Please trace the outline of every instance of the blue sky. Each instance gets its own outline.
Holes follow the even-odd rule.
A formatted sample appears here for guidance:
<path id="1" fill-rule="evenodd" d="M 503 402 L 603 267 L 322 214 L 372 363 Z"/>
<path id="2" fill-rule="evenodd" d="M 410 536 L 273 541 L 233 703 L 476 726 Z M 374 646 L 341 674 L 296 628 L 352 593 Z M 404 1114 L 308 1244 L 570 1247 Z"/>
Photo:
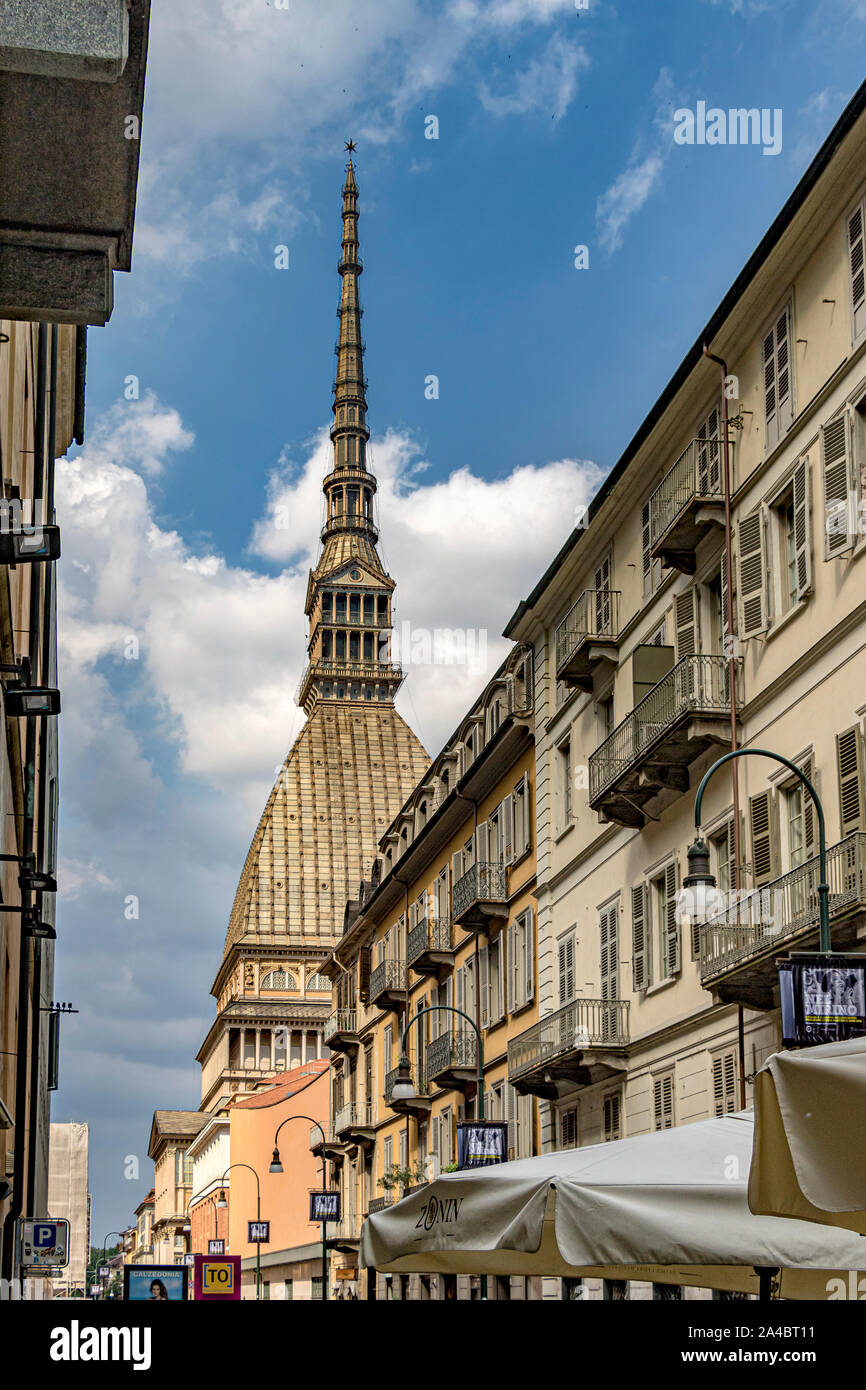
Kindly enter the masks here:
<path id="1" fill-rule="evenodd" d="M 56 992 L 82 1011 L 65 1023 L 62 1075 L 53 1118 L 90 1120 L 94 1234 L 128 1221 L 148 1182 L 146 1148 L 152 1108 L 198 1105 L 196 1052 L 214 1012 L 209 993 L 242 860 L 273 776 L 302 720 L 291 699 L 303 659 L 302 588 L 315 552 L 333 362 L 344 138 L 356 139 L 370 413 L 385 558 L 398 582 L 398 617 L 418 625 L 484 632 L 489 670 L 502 658 L 501 626 L 568 534 L 572 516 L 610 467 L 784 201 L 862 78 L 866 0 L 680 0 L 663 6 L 558 0 L 290 1 L 286 11 L 258 0 L 174 0 L 153 10 L 132 275 L 115 276 L 116 306 L 109 326 L 89 331 L 87 443 L 59 468 L 58 501 L 64 532 L 61 626 L 64 695 L 60 931 Z M 782 109 L 783 149 L 674 145 L 673 110 L 706 104 Z M 412 669 L 400 707 L 433 753 L 484 680 L 484 669 Z M 274 269 L 274 247 L 289 246 L 290 269 Z M 589 269 L 574 269 L 575 245 L 589 246 Z M 139 378 L 139 400 L 123 398 L 127 377 Z M 439 399 L 424 399 L 428 375 L 439 377 Z M 437 117 L 439 139 L 424 139 L 427 117 Z M 124 916 L 128 897 L 138 898 L 138 917 Z"/>

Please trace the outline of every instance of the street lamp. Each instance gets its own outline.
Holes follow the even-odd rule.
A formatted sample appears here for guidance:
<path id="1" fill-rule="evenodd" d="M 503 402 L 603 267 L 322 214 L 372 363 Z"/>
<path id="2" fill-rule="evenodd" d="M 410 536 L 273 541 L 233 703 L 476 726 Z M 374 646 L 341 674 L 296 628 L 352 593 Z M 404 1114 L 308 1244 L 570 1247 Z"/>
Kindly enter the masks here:
<path id="1" fill-rule="evenodd" d="M 260 1225 L 261 1219 L 260 1185 L 258 1173 L 248 1164 L 238 1162 L 228 1166 L 222 1176 L 221 1183 L 225 1184 L 226 1176 L 233 1168 L 243 1167 L 252 1172 L 256 1180 L 257 1192 L 257 1225 Z M 256 1299 L 260 1300 L 261 1290 L 260 1241 L 256 1240 L 257 1249 L 256 1282 Z M 224 1188 L 222 1186 L 216 1204 L 217 1209 L 225 1209 L 227 1205 Z"/>
<path id="2" fill-rule="evenodd" d="M 278 1135 L 283 1126 L 292 1120 L 301 1119 L 312 1125 L 320 1133 L 322 1142 L 322 1185 L 323 1191 L 327 1190 L 325 1147 L 325 1135 L 321 1125 L 311 1117 L 303 1115 L 293 1115 L 285 1118 L 278 1127 L 274 1137 L 274 1148 L 271 1162 L 269 1166 L 269 1173 L 279 1175 L 284 1172 L 277 1144 Z M 326 1301 L 328 1296 L 327 1291 L 327 1222 L 323 1219 L 321 1223 L 322 1235 L 322 1300 Z"/>
<path id="3" fill-rule="evenodd" d="M 391 1100 L 405 1101 L 414 1099 L 417 1093 L 411 1077 L 411 1066 L 406 1047 L 407 1036 L 411 1028 L 421 1018 L 432 1011 L 449 1011 L 465 1019 L 474 1030 L 477 1040 L 476 1071 L 476 1090 L 479 1120 L 484 1120 L 483 1042 L 481 1032 L 475 1021 L 463 1011 L 453 1006 L 435 1004 L 419 1010 L 409 1021 L 402 1030 L 401 1045 L 401 1054 L 398 1065 L 396 1078 L 391 1094 Z"/>
<path id="4" fill-rule="evenodd" d="M 115 1230 L 108 1232 L 105 1237 L 102 1249 L 102 1259 L 101 1263 L 105 1263 L 107 1252 L 107 1241 L 110 1236 L 115 1235 L 119 1235 L 122 1244 L 124 1238 L 122 1232 Z"/>

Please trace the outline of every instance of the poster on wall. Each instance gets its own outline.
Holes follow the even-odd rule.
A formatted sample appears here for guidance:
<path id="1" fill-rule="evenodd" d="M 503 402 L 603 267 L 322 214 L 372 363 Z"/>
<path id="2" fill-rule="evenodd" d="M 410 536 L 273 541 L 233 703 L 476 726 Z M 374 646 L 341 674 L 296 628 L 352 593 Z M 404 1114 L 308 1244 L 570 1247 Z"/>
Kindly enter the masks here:
<path id="1" fill-rule="evenodd" d="M 507 1161 L 508 1151 L 508 1125 L 502 1122 L 476 1120 L 478 1121 L 462 1121 L 457 1123 L 457 1165 L 460 1170 L 496 1164 Z"/>
<path id="2" fill-rule="evenodd" d="M 160 1265 L 152 1266 L 135 1266 L 126 1264 L 124 1268 L 124 1299 L 128 1301 L 184 1301 L 187 1296 L 189 1270 L 185 1265 L 175 1266 Z"/>
<path id="3" fill-rule="evenodd" d="M 783 1046 L 798 1047 L 841 1041 L 866 1035 L 866 956 L 832 955 L 798 955 L 779 963 L 780 996 Z"/>

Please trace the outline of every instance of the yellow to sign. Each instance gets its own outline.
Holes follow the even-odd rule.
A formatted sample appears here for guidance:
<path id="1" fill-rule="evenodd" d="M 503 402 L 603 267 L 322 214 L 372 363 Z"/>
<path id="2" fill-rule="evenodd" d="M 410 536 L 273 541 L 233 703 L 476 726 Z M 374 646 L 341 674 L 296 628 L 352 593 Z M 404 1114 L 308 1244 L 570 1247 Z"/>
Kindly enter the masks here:
<path id="1" fill-rule="evenodd" d="M 233 1294 L 234 1282 L 234 1266 L 231 1262 L 209 1261 L 202 1266 L 202 1288 L 204 1293 L 217 1294 Z"/>

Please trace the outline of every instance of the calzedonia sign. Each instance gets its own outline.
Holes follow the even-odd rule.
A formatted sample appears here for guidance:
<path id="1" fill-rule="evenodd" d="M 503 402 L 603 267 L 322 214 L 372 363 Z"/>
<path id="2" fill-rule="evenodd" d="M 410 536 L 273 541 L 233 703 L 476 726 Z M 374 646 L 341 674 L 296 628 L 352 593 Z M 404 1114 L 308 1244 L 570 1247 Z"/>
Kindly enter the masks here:
<path id="1" fill-rule="evenodd" d="M 866 1035 L 866 957 L 837 954 L 815 954 L 797 953 L 779 964 L 780 997 L 783 1045 L 798 1047 L 848 1040 Z"/>
<path id="2" fill-rule="evenodd" d="M 507 1161 L 508 1151 L 507 1135 L 508 1125 L 500 1122 L 478 1120 L 457 1122 L 457 1163 L 460 1170 L 492 1165 Z"/>

